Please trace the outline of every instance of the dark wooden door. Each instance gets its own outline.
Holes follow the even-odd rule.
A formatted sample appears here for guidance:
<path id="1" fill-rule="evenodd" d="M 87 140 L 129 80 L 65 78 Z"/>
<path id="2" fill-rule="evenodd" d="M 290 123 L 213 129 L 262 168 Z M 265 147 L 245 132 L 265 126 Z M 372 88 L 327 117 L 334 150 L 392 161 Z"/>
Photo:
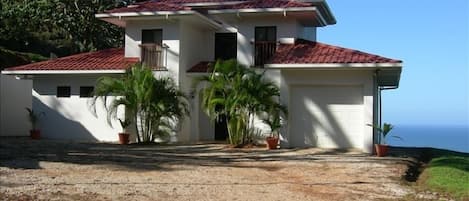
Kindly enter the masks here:
<path id="1" fill-rule="evenodd" d="M 220 141 L 225 141 L 228 137 L 228 133 L 227 124 L 225 116 L 221 116 L 223 117 L 215 121 L 215 140 Z"/>

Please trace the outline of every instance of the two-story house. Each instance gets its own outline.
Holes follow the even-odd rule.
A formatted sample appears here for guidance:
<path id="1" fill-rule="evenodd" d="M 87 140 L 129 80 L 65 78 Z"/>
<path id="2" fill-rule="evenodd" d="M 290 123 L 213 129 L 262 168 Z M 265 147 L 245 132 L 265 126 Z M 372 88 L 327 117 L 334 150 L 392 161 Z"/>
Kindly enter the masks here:
<path id="1" fill-rule="evenodd" d="M 191 114 L 182 125 L 176 137 L 178 141 L 187 142 L 220 139 L 224 135 L 221 131 L 215 132 L 218 123 L 210 122 L 200 107 L 200 89 L 192 89 L 192 81 L 198 76 L 208 73 L 210 64 L 217 59 L 236 59 L 244 65 L 266 71 L 267 77 L 279 85 L 281 92 L 280 101 L 289 108 L 289 115 L 281 135 L 282 145 L 286 147 L 297 147 L 314 146 L 328 148 L 357 148 L 371 153 L 373 143 L 377 138 L 371 125 L 380 123 L 380 91 L 384 88 L 398 87 L 402 65 L 401 61 L 359 51 L 326 44 L 316 41 L 316 29 L 335 24 L 336 20 L 325 0 L 304 1 L 282 0 L 161 0 L 139 3 L 97 14 L 96 17 L 125 29 L 125 47 L 75 55 L 7 69 L 3 73 L 33 79 L 33 108 L 46 113 L 41 125 L 44 137 L 67 139 L 117 141 L 118 126 L 109 127 L 101 110 L 96 117 L 89 112 L 89 94 L 99 76 L 123 73 L 131 64 L 141 62 L 154 69 L 156 75 L 172 76 L 180 88 L 189 94 Z"/>

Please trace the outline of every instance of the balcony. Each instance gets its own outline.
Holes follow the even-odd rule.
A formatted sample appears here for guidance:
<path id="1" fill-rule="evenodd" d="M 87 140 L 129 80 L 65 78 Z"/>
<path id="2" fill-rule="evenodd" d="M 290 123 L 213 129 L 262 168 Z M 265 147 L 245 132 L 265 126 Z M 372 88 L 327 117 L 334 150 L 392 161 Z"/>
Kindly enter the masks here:
<path id="1" fill-rule="evenodd" d="M 275 41 L 257 41 L 255 42 L 254 43 L 254 62 L 256 67 L 262 67 L 274 54 L 276 50 L 277 44 Z"/>
<path id="2" fill-rule="evenodd" d="M 150 68 L 154 70 L 164 70 L 166 69 L 167 61 L 167 52 L 168 46 L 164 44 L 163 45 L 155 43 L 145 43 L 147 44 L 142 44 L 140 45 L 141 51 L 141 55 L 140 60 L 142 64 L 143 65 Z"/>

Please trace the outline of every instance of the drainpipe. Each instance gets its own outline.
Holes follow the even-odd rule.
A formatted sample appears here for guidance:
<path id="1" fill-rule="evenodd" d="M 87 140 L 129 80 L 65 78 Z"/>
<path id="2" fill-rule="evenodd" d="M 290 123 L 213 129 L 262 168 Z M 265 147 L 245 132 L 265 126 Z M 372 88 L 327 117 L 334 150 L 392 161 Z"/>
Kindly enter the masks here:
<path id="1" fill-rule="evenodd" d="M 377 93 L 378 99 L 378 111 L 377 111 L 379 115 L 378 120 L 378 126 L 381 127 L 382 127 L 382 93 L 380 93 L 384 90 L 390 90 L 399 88 L 396 86 L 389 87 L 387 86 L 379 86 L 378 83 L 378 78 L 380 70 L 381 69 L 377 69 L 374 74 L 375 82 L 377 86 L 378 94 Z M 381 140 L 381 135 L 378 135 L 378 142 L 382 141 Z"/>

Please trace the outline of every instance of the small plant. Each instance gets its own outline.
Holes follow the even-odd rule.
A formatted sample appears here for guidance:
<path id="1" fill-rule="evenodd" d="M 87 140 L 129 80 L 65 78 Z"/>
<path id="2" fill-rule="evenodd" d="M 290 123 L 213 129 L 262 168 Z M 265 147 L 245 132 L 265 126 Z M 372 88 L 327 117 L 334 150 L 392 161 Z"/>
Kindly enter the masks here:
<path id="1" fill-rule="evenodd" d="M 31 123 L 32 127 L 32 130 L 37 130 L 36 127 L 38 121 L 41 116 L 45 115 L 45 113 L 44 112 L 40 112 L 38 113 L 33 110 L 34 109 L 29 108 L 25 108 L 28 112 L 28 118 Z"/>
<path id="2" fill-rule="evenodd" d="M 274 104 L 275 105 L 272 105 L 270 111 L 269 109 L 269 113 L 266 118 L 265 117 L 262 121 L 269 126 L 271 130 L 271 134 L 270 137 L 278 137 L 279 133 L 279 130 L 282 126 L 280 113 L 287 115 L 287 108 L 280 104 Z"/>
<path id="3" fill-rule="evenodd" d="M 263 122 L 269 126 L 271 130 L 271 134 L 270 137 L 278 137 L 279 131 L 279 130 L 282 126 L 281 124 L 280 115 L 268 115 L 268 117 L 264 119 L 263 118 Z"/>
<path id="4" fill-rule="evenodd" d="M 378 125 L 373 125 L 369 124 L 367 125 L 371 126 L 377 130 L 380 135 L 379 140 L 379 144 L 386 144 L 386 140 L 385 140 L 389 133 L 394 127 L 395 126 L 389 123 L 384 123 L 382 127 Z M 402 138 L 398 136 L 392 135 L 391 137 L 397 138 L 402 140 Z"/>
<path id="5" fill-rule="evenodd" d="M 132 123 L 129 119 L 125 119 L 123 120 L 119 118 L 120 119 L 118 119 L 123 130 L 124 130 Z"/>

